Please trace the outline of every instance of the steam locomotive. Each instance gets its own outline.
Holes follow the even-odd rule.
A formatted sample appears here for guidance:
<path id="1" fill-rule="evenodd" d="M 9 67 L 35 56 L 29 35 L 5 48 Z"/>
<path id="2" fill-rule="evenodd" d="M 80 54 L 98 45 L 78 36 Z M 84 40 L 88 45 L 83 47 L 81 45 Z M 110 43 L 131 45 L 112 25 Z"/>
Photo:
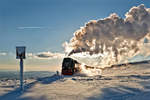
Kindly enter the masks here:
<path id="1" fill-rule="evenodd" d="M 64 57 L 62 64 L 62 69 L 61 74 L 64 75 L 73 75 L 73 74 L 81 71 L 81 69 L 77 66 L 82 65 L 80 63 L 73 59 L 69 57 L 65 58 Z M 88 68 L 92 69 L 96 68 L 97 69 L 102 69 L 103 70 L 109 68 L 118 67 L 130 65 L 142 64 L 149 63 L 150 61 L 150 60 L 145 60 L 143 61 L 131 62 L 119 64 L 115 64 L 108 67 L 101 68 L 97 67 L 93 67 L 85 65 L 85 68 L 88 69 Z"/>
<path id="2" fill-rule="evenodd" d="M 74 66 L 76 66 L 76 64 L 79 64 L 77 61 L 71 58 L 67 57 L 68 58 L 64 58 L 62 64 L 62 72 L 61 70 L 62 75 L 72 75 L 76 72 L 78 72 L 78 68 Z"/>

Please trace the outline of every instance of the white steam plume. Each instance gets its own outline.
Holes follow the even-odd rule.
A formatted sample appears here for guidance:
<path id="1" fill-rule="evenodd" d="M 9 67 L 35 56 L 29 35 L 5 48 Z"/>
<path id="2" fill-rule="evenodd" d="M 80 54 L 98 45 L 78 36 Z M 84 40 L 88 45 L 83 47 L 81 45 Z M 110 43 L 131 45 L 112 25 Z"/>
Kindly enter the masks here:
<path id="1" fill-rule="evenodd" d="M 65 51 L 70 54 L 69 55 L 69 56 L 73 54 L 87 52 L 91 55 L 96 54 L 101 54 L 101 58 L 99 62 L 100 64 L 109 65 L 115 64 L 125 60 L 134 56 L 138 54 L 142 51 L 141 48 L 143 45 L 143 41 L 141 40 L 144 40 L 144 43 L 149 41 L 143 38 L 145 38 L 150 32 L 150 9 L 145 7 L 142 3 L 141 5 L 140 5 L 136 7 L 132 7 L 126 14 L 124 19 L 119 17 L 118 15 L 114 13 L 112 14 L 108 17 L 103 19 L 97 20 L 91 20 L 90 22 L 86 23 L 84 27 L 81 28 L 74 33 L 74 37 L 71 39 L 69 43 L 64 43 Z M 149 50 L 146 51 L 149 52 Z"/>

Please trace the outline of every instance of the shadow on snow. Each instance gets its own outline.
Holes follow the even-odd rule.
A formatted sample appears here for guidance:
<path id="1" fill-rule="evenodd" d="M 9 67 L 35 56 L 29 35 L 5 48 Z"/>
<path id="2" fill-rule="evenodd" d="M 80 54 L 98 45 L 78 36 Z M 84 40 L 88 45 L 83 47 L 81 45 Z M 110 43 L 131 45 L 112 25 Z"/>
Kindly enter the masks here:
<path id="1" fill-rule="evenodd" d="M 55 81 L 59 80 L 59 79 L 63 77 L 57 75 L 53 75 L 53 76 L 41 78 L 39 78 L 35 81 L 25 85 L 24 87 L 24 91 L 20 91 L 20 88 L 16 88 L 15 90 L 11 91 L 10 91 L 7 93 L 1 96 L 0 95 L 0 100 L 47 100 L 45 96 L 41 96 L 40 98 L 33 99 L 35 98 L 27 97 L 21 98 L 22 95 L 27 92 L 32 92 L 28 90 L 33 87 L 36 83 L 49 84 L 50 84 Z M 8 86 L 4 87 L 6 86 L 3 87 L 5 88 Z M 13 87 L 12 85 L 11 87 Z"/>
<path id="2" fill-rule="evenodd" d="M 131 75 L 127 76 L 115 76 L 118 78 L 130 78 L 134 80 L 130 80 L 133 81 L 135 80 L 133 79 L 141 79 L 141 81 L 140 82 L 136 82 L 144 88 L 142 89 L 136 88 L 128 86 L 128 84 L 124 85 L 113 86 L 105 88 L 104 88 L 100 91 L 102 91 L 102 94 L 96 95 L 92 97 L 86 98 L 89 100 L 138 100 L 136 99 L 141 100 L 149 100 L 150 96 L 150 76 L 140 75 Z"/>

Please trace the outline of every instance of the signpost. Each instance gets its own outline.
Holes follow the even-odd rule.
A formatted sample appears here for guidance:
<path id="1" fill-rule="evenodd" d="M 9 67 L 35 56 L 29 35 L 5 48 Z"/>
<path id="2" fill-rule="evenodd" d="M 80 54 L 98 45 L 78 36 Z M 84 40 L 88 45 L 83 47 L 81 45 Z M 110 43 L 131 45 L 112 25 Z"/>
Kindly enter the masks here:
<path id="1" fill-rule="evenodd" d="M 25 59 L 25 51 L 26 47 L 24 46 L 17 46 L 16 49 L 16 59 L 20 59 L 20 90 L 23 91 L 23 59 Z"/>

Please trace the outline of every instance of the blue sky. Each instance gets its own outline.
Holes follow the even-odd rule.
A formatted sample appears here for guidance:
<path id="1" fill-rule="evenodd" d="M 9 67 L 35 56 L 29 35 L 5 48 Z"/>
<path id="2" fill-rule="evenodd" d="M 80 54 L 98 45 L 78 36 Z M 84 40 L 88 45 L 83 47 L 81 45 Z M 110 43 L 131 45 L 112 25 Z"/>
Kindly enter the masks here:
<path id="1" fill-rule="evenodd" d="M 110 15 L 110 13 L 116 13 L 123 18 L 125 14 L 131 7 L 143 4 L 147 7 L 150 8 L 150 0 L 0 0 L 0 52 L 5 52 L 9 54 L 5 57 L 3 56 L 5 55 L 0 55 L 0 63 L 9 63 L 14 61 L 10 59 L 15 59 L 15 57 L 11 55 L 15 54 L 15 46 L 18 45 L 23 45 L 27 46 L 27 52 L 30 52 L 35 53 L 48 51 L 55 52 L 63 52 L 64 48 L 63 50 L 62 44 L 66 41 L 69 41 L 71 37 L 72 37 L 74 32 L 90 20 L 104 18 Z"/>

